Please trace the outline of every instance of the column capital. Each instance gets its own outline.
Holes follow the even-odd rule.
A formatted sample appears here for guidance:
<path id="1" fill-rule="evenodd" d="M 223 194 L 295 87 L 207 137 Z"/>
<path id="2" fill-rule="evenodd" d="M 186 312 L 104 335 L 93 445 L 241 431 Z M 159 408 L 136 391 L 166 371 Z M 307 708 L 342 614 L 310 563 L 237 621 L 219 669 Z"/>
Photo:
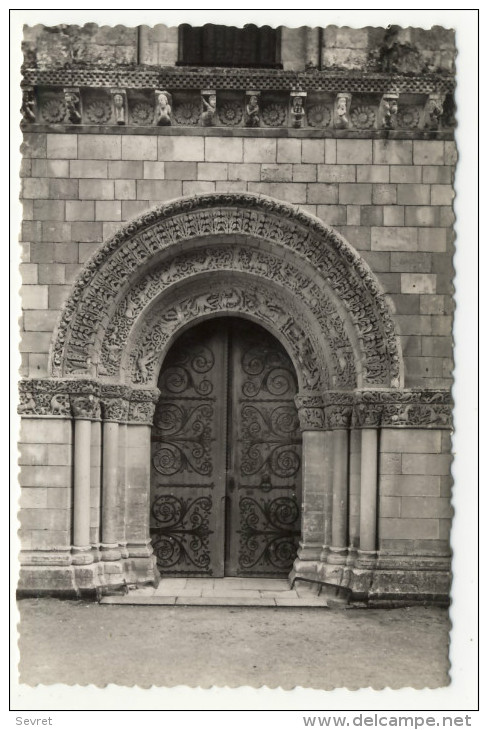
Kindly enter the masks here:
<path id="1" fill-rule="evenodd" d="M 294 397 L 298 413 L 301 431 L 314 430 L 324 430 L 324 405 L 322 396 L 312 395 L 298 395 Z"/>
<path id="2" fill-rule="evenodd" d="M 325 427 L 330 430 L 341 429 L 350 429 L 353 404 L 353 393 L 348 391 L 326 391 L 323 395 L 324 405 Z"/>
<path id="3" fill-rule="evenodd" d="M 74 419 L 93 420 L 100 420 L 100 402 L 98 397 L 92 394 L 80 394 L 78 395 L 71 395 L 70 399 L 72 414 Z"/>
<path id="4" fill-rule="evenodd" d="M 129 387 L 122 385 L 103 384 L 101 390 L 101 407 L 103 420 L 106 422 L 114 422 L 123 423 L 127 421 L 131 391 Z"/>
<path id="5" fill-rule="evenodd" d="M 144 425 L 152 425 L 156 405 L 161 392 L 157 389 L 132 389 L 129 403 L 128 422 Z"/>

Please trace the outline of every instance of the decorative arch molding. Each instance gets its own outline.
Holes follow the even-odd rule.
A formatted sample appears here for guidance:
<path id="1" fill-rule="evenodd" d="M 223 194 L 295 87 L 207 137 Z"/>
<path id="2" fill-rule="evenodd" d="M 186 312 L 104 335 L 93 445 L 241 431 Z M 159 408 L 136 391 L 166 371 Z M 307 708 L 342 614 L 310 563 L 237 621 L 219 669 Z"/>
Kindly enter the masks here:
<path id="1" fill-rule="evenodd" d="M 323 353 L 314 366 L 315 371 L 322 371 L 322 387 L 354 388 L 360 367 L 361 352 L 352 327 L 347 327 L 347 320 L 340 304 L 304 266 L 299 270 L 277 253 L 262 250 L 253 242 L 246 241 L 246 245 L 223 243 L 210 245 L 205 241 L 202 246 L 180 254 L 161 264 L 139 280 L 119 302 L 103 335 L 98 373 L 105 376 L 116 376 L 121 372 L 134 384 L 146 381 L 133 367 L 129 374 L 122 361 L 141 319 L 147 336 L 148 328 L 159 327 L 160 334 L 158 347 L 162 347 L 171 333 L 202 315 L 214 316 L 228 312 L 257 320 L 280 338 L 293 360 L 293 352 L 299 352 L 295 360 L 296 369 L 301 371 L 309 357 L 306 353 L 310 338 L 317 343 L 312 350 Z M 136 358 L 145 357 L 152 346 L 148 335 L 145 348 L 140 344 Z M 195 292 L 203 275 L 207 282 L 202 291 Z M 229 285 L 231 281 L 239 281 L 238 290 Z M 153 316 L 152 310 L 167 310 Z M 181 297 L 182 286 L 186 291 L 186 299 Z M 315 379 L 307 369 L 307 380 Z M 209 293 L 209 280 L 213 285 Z"/>
<path id="2" fill-rule="evenodd" d="M 256 322 L 276 336 L 284 346 L 294 363 L 301 392 L 322 392 L 330 387 L 331 379 L 328 365 L 331 360 L 330 347 L 326 352 L 314 330 L 314 323 L 307 314 L 305 308 L 296 303 L 291 293 L 277 288 L 273 283 L 249 275 L 226 271 L 223 280 L 219 280 L 219 272 L 213 272 L 204 276 L 192 277 L 174 292 L 172 287 L 156 304 L 133 335 L 124 354 L 122 370 L 126 372 L 126 378 L 132 385 L 156 387 L 158 375 L 165 355 L 172 342 L 182 330 L 202 319 L 224 315 L 238 315 Z M 354 369 L 343 382 L 344 386 L 354 387 Z M 352 355 L 349 347 L 348 353 L 353 366 Z"/>
<path id="3" fill-rule="evenodd" d="M 137 356 L 141 333 L 147 333 L 160 314 L 159 299 L 169 308 L 171 302 L 164 293 L 186 288 L 186 306 L 191 308 L 188 285 L 192 277 L 218 271 L 227 272 L 219 285 L 220 296 L 224 296 L 223 282 L 228 275 L 239 278 L 239 296 L 255 297 L 253 311 L 221 303 L 215 311 L 247 314 L 271 328 L 270 314 L 265 312 L 267 298 L 282 295 L 279 306 L 285 306 L 298 318 L 303 334 L 290 335 L 289 343 L 295 343 L 295 361 L 302 369 L 307 359 L 316 362 L 304 379 L 317 367 L 322 375 L 307 390 L 335 387 L 349 389 L 356 387 L 398 387 L 402 385 L 402 358 L 391 314 L 378 281 L 354 249 L 338 234 L 316 218 L 291 205 L 255 194 L 213 194 L 178 200 L 155 209 L 126 225 L 89 260 L 77 281 L 63 311 L 51 352 L 51 374 L 56 377 L 99 377 L 120 382 L 137 382 Z M 302 351 L 297 351 L 296 339 L 303 339 Z M 195 318 L 209 313 L 188 315 Z"/>

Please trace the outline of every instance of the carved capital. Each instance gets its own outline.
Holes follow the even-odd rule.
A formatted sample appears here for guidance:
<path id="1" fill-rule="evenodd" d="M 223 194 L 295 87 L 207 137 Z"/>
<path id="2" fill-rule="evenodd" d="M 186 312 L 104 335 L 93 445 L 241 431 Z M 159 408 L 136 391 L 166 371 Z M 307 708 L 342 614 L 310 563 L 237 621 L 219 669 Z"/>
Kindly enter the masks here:
<path id="1" fill-rule="evenodd" d="M 160 395 L 159 389 L 141 390 L 133 389 L 131 395 L 129 404 L 128 421 L 148 425 L 152 425 L 156 405 Z"/>
<path id="2" fill-rule="evenodd" d="M 345 429 L 350 428 L 351 422 L 353 403 L 353 395 L 351 392 L 327 391 L 324 395 L 324 406 L 325 427 L 330 430 L 339 429 Z"/>
<path id="3" fill-rule="evenodd" d="M 101 387 L 101 396 L 100 400 L 102 417 L 104 421 L 124 422 L 128 419 L 129 403 L 131 395 L 131 390 L 128 386 L 113 384 L 103 384 Z"/>
<path id="4" fill-rule="evenodd" d="M 99 399 L 95 396 L 90 394 L 88 395 L 72 395 L 70 399 L 73 418 L 77 419 L 92 420 L 98 420 L 100 417 L 100 404 Z"/>
<path id="5" fill-rule="evenodd" d="M 351 421 L 352 428 L 376 428 L 381 425 L 383 408 L 382 404 L 373 404 L 367 405 L 360 402 L 354 404 L 352 416 L 352 423 Z"/>
<path id="6" fill-rule="evenodd" d="M 128 401 L 127 401 L 122 398 L 106 398 L 101 401 L 101 407 L 102 417 L 104 421 L 123 422 L 127 420 L 129 405 Z"/>
<path id="7" fill-rule="evenodd" d="M 297 395 L 295 398 L 295 403 L 298 410 L 300 425 L 302 431 L 309 430 L 324 430 L 324 416 L 323 399 L 319 396 L 309 396 Z"/>

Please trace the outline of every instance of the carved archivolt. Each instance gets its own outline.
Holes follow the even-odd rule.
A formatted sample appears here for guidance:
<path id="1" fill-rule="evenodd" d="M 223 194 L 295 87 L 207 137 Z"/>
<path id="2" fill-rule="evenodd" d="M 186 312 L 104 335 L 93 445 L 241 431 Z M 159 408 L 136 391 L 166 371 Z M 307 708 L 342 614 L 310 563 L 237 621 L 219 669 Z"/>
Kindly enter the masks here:
<path id="1" fill-rule="evenodd" d="M 284 321 L 294 317 L 295 326 L 299 328 L 300 315 L 296 313 L 296 304 L 313 313 L 314 321 L 319 323 L 321 332 L 325 335 L 326 359 L 332 372 L 330 383 L 324 369 L 323 376 L 324 387 L 355 387 L 356 378 L 354 350 L 335 302 L 307 275 L 282 258 L 271 253 L 248 245 L 222 245 L 208 246 L 180 254 L 159 266 L 137 283 L 119 303 L 105 333 L 102 345 L 98 374 L 115 376 L 120 370 L 123 353 L 127 351 L 127 341 L 134 325 L 148 305 L 173 285 L 202 274 L 215 276 L 215 272 L 224 272 L 227 282 L 230 273 L 258 277 L 266 284 L 271 282 L 287 294 L 289 301 L 286 305 L 287 316 L 278 321 L 278 305 L 271 314 L 266 304 L 266 292 L 261 295 L 260 304 L 250 297 L 225 298 L 220 305 L 222 312 L 231 311 L 252 315 L 284 334 L 289 330 Z M 204 305 L 200 294 L 200 305 L 192 308 L 187 304 L 177 315 L 171 305 L 166 308 L 173 313 L 174 327 L 189 323 L 191 316 L 198 316 L 199 312 L 217 313 L 218 302 L 214 297 Z M 165 311 L 160 322 L 166 321 L 170 315 Z M 290 344 L 295 350 L 297 344 L 294 338 Z M 136 375 L 136 382 L 140 382 L 140 375 Z M 360 357 L 358 344 L 356 358 Z M 293 297 L 288 296 L 291 290 Z"/>
<path id="2" fill-rule="evenodd" d="M 268 328 L 280 333 L 280 338 L 286 342 L 288 350 L 296 366 L 301 387 L 307 391 L 323 390 L 328 385 L 328 372 L 323 366 L 323 359 L 318 356 L 321 348 L 306 316 L 294 305 L 290 297 L 284 297 L 276 290 L 227 275 L 224 281 L 207 277 L 190 287 L 190 293 L 185 288 L 177 295 L 172 295 L 170 299 L 164 298 L 144 323 L 128 351 L 130 382 L 142 385 L 155 383 L 162 363 L 163 356 L 172 336 L 183 327 L 203 317 L 237 313 L 252 318 Z"/>
<path id="3" fill-rule="evenodd" d="M 52 374 L 56 376 L 101 376 L 122 377 L 119 368 L 129 332 L 150 305 L 147 297 L 158 296 L 170 280 L 183 279 L 189 276 L 225 268 L 225 261 L 231 257 L 230 269 L 249 271 L 289 289 L 298 300 L 302 299 L 315 326 L 316 339 L 329 344 L 332 360 L 328 364 L 318 348 L 314 353 L 315 359 L 323 357 L 320 370 L 325 373 L 330 367 L 334 374 L 333 387 L 351 388 L 353 378 L 360 385 L 400 386 L 401 357 L 390 311 L 376 279 L 357 253 L 341 236 L 317 219 L 290 205 L 252 194 L 213 194 L 178 200 L 151 211 L 125 226 L 104 245 L 85 266 L 64 309 L 52 350 Z M 166 264 L 175 250 L 174 267 L 163 266 L 143 279 L 140 273 L 156 266 L 164 255 Z M 185 258 L 178 258 L 183 242 L 186 247 L 200 247 Z M 303 276 L 304 266 L 315 271 L 315 283 Z M 220 246 L 220 259 L 212 245 L 220 241 L 231 245 Z M 359 361 L 359 378 L 355 377 L 353 360 Z"/>

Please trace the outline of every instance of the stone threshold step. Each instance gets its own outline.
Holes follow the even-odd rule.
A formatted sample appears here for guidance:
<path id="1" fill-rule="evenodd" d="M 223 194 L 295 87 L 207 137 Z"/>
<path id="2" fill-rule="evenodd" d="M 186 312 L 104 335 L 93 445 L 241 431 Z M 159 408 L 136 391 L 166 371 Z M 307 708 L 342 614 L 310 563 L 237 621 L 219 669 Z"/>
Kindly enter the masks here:
<path id="1" fill-rule="evenodd" d="M 325 599 L 316 597 L 298 598 L 256 598 L 234 597 L 210 597 L 156 596 L 133 596 L 129 594 L 125 596 L 104 596 L 99 603 L 107 605 L 150 605 L 181 606 L 223 606 L 288 607 L 327 607 Z"/>

